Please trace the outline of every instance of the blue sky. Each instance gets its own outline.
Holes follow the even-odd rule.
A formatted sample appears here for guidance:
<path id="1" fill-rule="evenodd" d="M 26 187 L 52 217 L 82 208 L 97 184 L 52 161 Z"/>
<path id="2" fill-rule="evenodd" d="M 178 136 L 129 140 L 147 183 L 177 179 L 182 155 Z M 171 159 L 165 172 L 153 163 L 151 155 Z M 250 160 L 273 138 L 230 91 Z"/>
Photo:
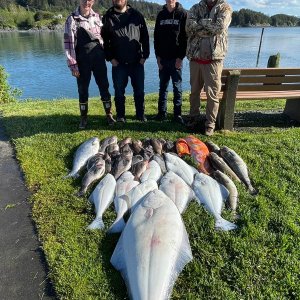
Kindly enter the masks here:
<path id="1" fill-rule="evenodd" d="M 271 16 L 277 14 L 285 14 L 300 17 L 300 0 L 227 0 L 232 7 L 235 12 L 243 8 L 249 9 L 266 14 L 266 15 Z M 184 8 L 189 9 L 190 7 L 198 2 L 197 0 L 178 0 L 183 6 Z M 155 2 L 161 4 L 165 4 L 165 0 L 149 0 L 147 1 Z"/>

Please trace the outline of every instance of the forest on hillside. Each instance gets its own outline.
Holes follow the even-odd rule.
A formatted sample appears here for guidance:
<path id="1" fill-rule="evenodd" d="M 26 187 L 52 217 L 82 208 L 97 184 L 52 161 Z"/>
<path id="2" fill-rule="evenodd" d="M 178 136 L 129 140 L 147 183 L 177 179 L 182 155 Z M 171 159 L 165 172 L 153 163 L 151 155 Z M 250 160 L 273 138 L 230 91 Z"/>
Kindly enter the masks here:
<path id="1" fill-rule="evenodd" d="M 78 4 L 79 0 L 0 0 L 0 29 L 25 29 L 38 28 L 36 29 L 47 28 L 54 29 L 62 25 L 66 17 Z M 256 26 L 300 26 L 300 18 L 283 14 L 277 14 L 272 16 L 268 16 L 262 13 L 250 10 L 251 9 L 241 9 L 241 10 L 233 12 L 231 26 L 247 27 Z M 128 0 L 128 3 L 133 7 L 139 10 L 145 17 L 148 21 L 154 21 L 158 12 L 162 6 L 156 3 L 144 1 Z M 94 9 L 102 14 L 111 6 L 111 0 L 99 0 L 94 4 Z"/>

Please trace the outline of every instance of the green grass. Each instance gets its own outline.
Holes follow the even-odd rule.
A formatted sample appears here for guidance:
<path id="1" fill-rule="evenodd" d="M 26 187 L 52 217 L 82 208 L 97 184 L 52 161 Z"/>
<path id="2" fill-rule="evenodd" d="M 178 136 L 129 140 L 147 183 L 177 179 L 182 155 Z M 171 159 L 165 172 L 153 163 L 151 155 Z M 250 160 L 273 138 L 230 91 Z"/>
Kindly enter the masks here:
<path id="1" fill-rule="evenodd" d="M 263 116 L 258 127 L 252 127 L 252 131 L 218 132 L 210 139 L 217 144 L 229 146 L 238 152 L 244 159 L 249 167 L 254 186 L 259 189 L 259 195 L 255 197 L 250 196 L 242 185 L 237 186 L 240 200 L 238 210 L 240 218 L 237 222 L 238 230 L 231 232 L 215 232 L 213 218 L 194 201 L 183 216 L 188 232 L 194 258 L 184 269 L 177 280 L 172 293 L 172 299 L 300 299 L 300 205 L 299 201 L 300 181 L 300 148 L 299 144 L 300 128 L 292 127 L 287 123 L 282 127 L 265 126 Z M 81 143 L 92 136 L 97 136 L 101 139 L 116 134 L 120 140 L 128 135 L 134 138 L 161 137 L 173 140 L 188 135 L 181 126 L 170 122 L 149 122 L 144 125 L 133 120 L 134 108 L 132 98 L 128 98 L 126 106 L 128 122 L 125 126 L 107 127 L 101 103 L 95 99 L 90 102 L 89 129 L 78 132 L 78 100 L 50 101 L 42 101 L 6 104 L 1 107 L 4 124 L 15 147 L 18 159 L 25 174 L 26 184 L 32 192 L 33 215 L 50 269 L 50 276 L 59 299 L 90 300 L 127 299 L 126 288 L 120 275 L 110 264 L 110 258 L 118 239 L 118 235 L 107 236 L 105 231 L 89 231 L 85 228 L 94 219 L 93 208 L 86 199 L 74 196 L 80 187 L 80 179 L 62 179 L 71 167 L 73 154 Z M 237 110 L 259 110 L 282 109 L 284 101 L 250 101 L 238 103 Z M 146 99 L 146 113 L 155 115 L 157 95 L 148 95 Z M 104 214 L 104 222 L 107 228 L 113 221 L 116 216 L 112 207 Z M 223 216 L 229 220 L 233 220 L 230 212 L 224 209 Z M 188 112 L 187 94 L 185 96 L 183 111 Z M 198 133 L 194 134 L 205 142 L 207 138 Z M 169 102 L 170 109 L 173 103 Z"/>

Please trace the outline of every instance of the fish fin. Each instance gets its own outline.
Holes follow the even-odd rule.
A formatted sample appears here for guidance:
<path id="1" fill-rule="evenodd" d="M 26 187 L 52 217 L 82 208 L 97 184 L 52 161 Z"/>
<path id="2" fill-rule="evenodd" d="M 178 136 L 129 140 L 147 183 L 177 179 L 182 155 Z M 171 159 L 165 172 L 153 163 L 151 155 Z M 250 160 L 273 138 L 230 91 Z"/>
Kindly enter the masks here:
<path id="1" fill-rule="evenodd" d="M 189 263 L 193 258 L 187 233 L 184 227 L 184 233 L 182 239 L 181 245 L 179 250 L 179 254 L 177 258 L 176 263 L 172 272 L 172 273 L 167 289 L 166 295 L 171 295 L 174 284 L 177 278 L 187 263 Z"/>
<path id="2" fill-rule="evenodd" d="M 98 218 L 95 218 L 93 222 L 86 228 L 91 230 L 95 229 L 102 229 L 104 228 L 104 224 L 102 219 Z"/>
<path id="3" fill-rule="evenodd" d="M 120 219 L 115 221 L 110 227 L 107 232 L 107 233 L 111 234 L 109 233 L 115 233 L 122 232 L 126 224 L 123 218 Z"/>
<path id="4" fill-rule="evenodd" d="M 88 201 L 92 204 L 94 204 L 93 194 L 91 194 L 88 199 Z"/>
<path id="5" fill-rule="evenodd" d="M 111 263 L 116 270 L 121 271 L 126 269 L 124 258 L 124 254 L 123 245 L 122 235 L 121 235 L 113 253 L 110 260 Z"/>
<path id="6" fill-rule="evenodd" d="M 228 198 L 230 193 L 229 192 L 227 188 L 222 184 L 218 183 L 220 187 L 221 194 L 224 202 L 225 202 L 227 198 Z"/>
<path id="7" fill-rule="evenodd" d="M 84 196 L 86 191 L 81 189 L 76 195 L 78 197 L 83 197 Z"/>
<path id="8" fill-rule="evenodd" d="M 216 230 L 220 230 L 227 231 L 237 229 L 237 225 L 224 219 L 221 216 L 220 218 L 216 220 L 215 224 L 215 228 Z"/>
<path id="9" fill-rule="evenodd" d="M 177 262 L 175 266 L 175 271 L 177 274 L 181 273 L 181 272 L 185 265 L 193 259 L 193 257 L 192 253 L 188 236 L 188 235 L 185 228 L 180 249 L 180 254 L 178 258 Z"/>
<path id="10" fill-rule="evenodd" d="M 248 190 L 250 194 L 250 195 L 255 196 L 259 193 L 259 190 L 254 188 L 255 187 L 252 186 L 248 187 Z"/>

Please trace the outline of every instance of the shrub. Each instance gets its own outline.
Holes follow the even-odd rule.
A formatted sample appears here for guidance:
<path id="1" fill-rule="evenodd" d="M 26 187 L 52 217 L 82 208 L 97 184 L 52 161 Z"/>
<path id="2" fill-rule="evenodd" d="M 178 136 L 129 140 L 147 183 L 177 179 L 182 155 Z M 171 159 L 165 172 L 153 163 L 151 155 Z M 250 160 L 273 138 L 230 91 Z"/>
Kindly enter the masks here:
<path id="1" fill-rule="evenodd" d="M 15 102 L 17 97 L 21 95 L 21 90 L 15 88 L 11 88 L 8 83 L 7 80 L 8 75 L 3 67 L 0 64 L 0 103 L 4 103 Z"/>
<path id="2" fill-rule="evenodd" d="M 37 11 L 34 15 L 34 20 L 36 21 L 40 21 L 44 19 L 47 19 L 48 20 L 53 18 L 54 16 L 54 14 L 50 12 L 41 11 Z"/>
<path id="3" fill-rule="evenodd" d="M 25 16 L 24 20 L 21 16 L 17 22 L 17 27 L 21 29 L 29 29 L 34 27 L 35 23 L 33 17 L 29 15 L 30 16 Z"/>

